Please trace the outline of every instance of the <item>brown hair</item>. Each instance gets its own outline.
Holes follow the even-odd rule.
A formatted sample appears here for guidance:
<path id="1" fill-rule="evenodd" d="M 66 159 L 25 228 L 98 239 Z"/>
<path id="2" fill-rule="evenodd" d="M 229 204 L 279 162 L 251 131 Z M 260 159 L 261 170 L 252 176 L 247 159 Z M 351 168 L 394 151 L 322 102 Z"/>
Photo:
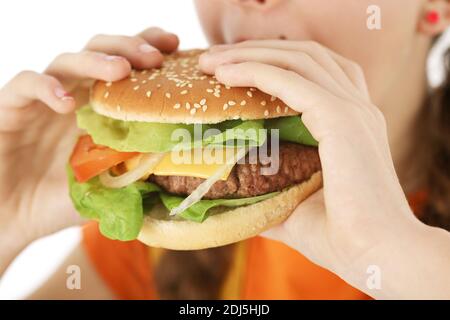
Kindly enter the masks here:
<path id="1" fill-rule="evenodd" d="M 419 152 L 422 156 L 416 164 L 419 169 L 416 174 L 423 174 L 425 178 L 423 188 L 427 191 L 428 201 L 420 220 L 430 225 L 440 227 L 450 230 L 450 49 L 445 56 L 445 67 L 447 71 L 447 78 L 441 86 L 429 95 L 423 106 L 419 119 L 417 134 L 417 148 L 414 152 Z M 232 246 L 225 247 L 198 251 L 181 252 L 177 251 L 169 251 L 164 255 L 155 272 L 155 278 L 159 294 L 162 299 L 217 299 L 224 278 L 229 268 L 232 256 Z"/>
<path id="2" fill-rule="evenodd" d="M 422 221 L 430 225 L 444 228 L 450 231 L 450 50 L 448 50 L 445 55 L 444 59 L 447 76 L 441 86 L 432 92 L 424 105 L 419 118 L 418 143 L 421 144 L 422 161 L 417 163 L 424 172 L 425 176 L 424 187 L 428 194 L 428 200 L 422 216 Z"/>

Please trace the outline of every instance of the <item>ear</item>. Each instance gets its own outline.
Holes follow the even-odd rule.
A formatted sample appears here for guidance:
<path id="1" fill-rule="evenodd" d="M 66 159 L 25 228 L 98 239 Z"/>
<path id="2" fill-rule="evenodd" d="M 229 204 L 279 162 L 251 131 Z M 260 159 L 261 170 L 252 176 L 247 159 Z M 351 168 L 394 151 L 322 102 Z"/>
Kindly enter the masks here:
<path id="1" fill-rule="evenodd" d="M 434 37 L 440 34 L 445 31 L 448 26 L 450 26 L 450 0 L 427 0 L 423 10 L 422 16 L 420 18 L 418 28 L 419 32 L 430 37 Z"/>

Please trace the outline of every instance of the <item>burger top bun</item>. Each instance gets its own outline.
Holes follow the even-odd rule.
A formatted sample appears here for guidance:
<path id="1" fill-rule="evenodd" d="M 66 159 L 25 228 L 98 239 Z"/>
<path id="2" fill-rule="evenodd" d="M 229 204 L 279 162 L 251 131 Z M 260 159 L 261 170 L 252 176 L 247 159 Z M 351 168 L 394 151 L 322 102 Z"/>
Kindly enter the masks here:
<path id="1" fill-rule="evenodd" d="M 237 242 L 255 236 L 287 219 L 298 205 L 309 196 L 321 188 L 322 184 L 322 172 L 317 172 L 310 179 L 283 192 L 274 197 L 252 205 L 235 208 L 211 216 L 202 223 L 189 221 L 164 219 L 167 215 L 167 211 L 162 205 L 154 207 L 151 213 L 145 217 L 143 226 L 139 235 L 138 239 L 146 245 L 174 250 L 197 250 L 221 246 Z"/>
<path id="2" fill-rule="evenodd" d="M 290 108 L 280 100 L 264 93 L 254 88 L 231 88 L 218 82 L 214 76 L 206 75 L 199 70 L 198 59 L 203 50 L 180 51 L 166 56 L 162 68 L 140 71 L 134 70 L 129 77 L 120 81 L 109 83 L 99 81 L 94 84 L 91 93 L 91 105 L 97 113 L 116 119 L 130 121 L 173 123 L 215 123 L 235 119 L 249 120 L 275 118 L 285 116 L 297 115 L 298 113 Z"/>

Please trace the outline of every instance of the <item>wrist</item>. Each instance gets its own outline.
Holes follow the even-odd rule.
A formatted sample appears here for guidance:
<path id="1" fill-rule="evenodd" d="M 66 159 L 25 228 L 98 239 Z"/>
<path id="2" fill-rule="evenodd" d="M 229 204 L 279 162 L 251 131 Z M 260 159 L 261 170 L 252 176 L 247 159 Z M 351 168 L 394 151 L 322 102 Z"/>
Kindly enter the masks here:
<path id="1" fill-rule="evenodd" d="M 414 217 L 403 219 L 399 214 L 397 223 L 391 220 L 383 232 L 379 233 L 376 241 L 373 241 L 373 245 L 344 270 L 340 274 L 342 278 L 352 285 L 374 298 L 381 299 L 393 299 L 404 298 L 405 288 L 408 284 L 413 282 L 414 275 L 409 274 L 409 270 L 414 270 L 414 260 L 417 259 L 417 248 L 422 248 L 427 239 L 430 235 L 431 228 L 421 222 Z M 409 293 L 413 291 L 408 289 Z"/>

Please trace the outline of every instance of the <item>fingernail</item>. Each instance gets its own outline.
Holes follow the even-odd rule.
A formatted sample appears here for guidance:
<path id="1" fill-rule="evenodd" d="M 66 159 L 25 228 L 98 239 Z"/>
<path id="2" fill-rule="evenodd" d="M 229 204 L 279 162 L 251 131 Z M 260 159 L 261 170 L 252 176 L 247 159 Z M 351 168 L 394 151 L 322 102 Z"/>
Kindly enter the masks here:
<path id="1" fill-rule="evenodd" d="M 126 59 L 120 56 L 106 55 L 104 58 L 104 60 L 109 61 L 122 61 Z"/>
<path id="2" fill-rule="evenodd" d="M 153 52 L 158 51 L 157 49 L 152 46 L 148 44 L 143 44 L 139 46 L 139 50 L 144 53 L 149 53 Z"/>
<path id="3" fill-rule="evenodd" d="M 61 88 L 57 88 L 54 90 L 55 96 L 64 101 L 69 100 L 73 100 L 73 97 L 67 92 L 63 89 Z"/>

